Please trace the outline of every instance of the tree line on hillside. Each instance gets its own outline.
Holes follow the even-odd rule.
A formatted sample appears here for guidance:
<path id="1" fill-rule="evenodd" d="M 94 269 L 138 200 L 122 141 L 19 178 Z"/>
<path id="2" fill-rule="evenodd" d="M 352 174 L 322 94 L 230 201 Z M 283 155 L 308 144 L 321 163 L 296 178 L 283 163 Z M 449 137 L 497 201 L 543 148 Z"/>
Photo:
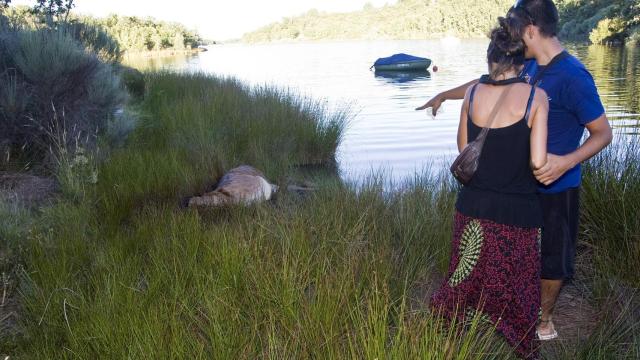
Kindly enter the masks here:
<path id="1" fill-rule="evenodd" d="M 328 13 L 312 10 L 300 16 L 285 18 L 281 22 L 273 23 L 244 35 L 242 40 L 248 42 L 265 42 L 285 40 L 366 39 L 418 39 L 448 36 L 448 35 L 466 38 L 484 37 L 495 24 L 498 16 L 503 16 L 513 4 L 513 0 L 400 0 L 395 4 L 376 8 L 367 3 L 361 11 L 345 13 Z M 629 40 L 640 40 L 640 3 L 636 0 L 556 0 L 561 16 L 561 37 L 566 40 L 600 43 Z"/>
<path id="2" fill-rule="evenodd" d="M 565 39 L 579 41 L 590 41 L 594 43 L 621 43 L 625 41 L 640 43 L 640 2 L 636 0 L 557 0 L 562 24 L 560 34 Z"/>
<path id="3" fill-rule="evenodd" d="M 87 16 L 72 15 L 67 17 L 68 11 L 64 14 L 66 22 L 71 25 L 80 24 L 91 27 L 99 27 L 118 43 L 121 51 L 126 52 L 136 52 L 170 50 L 180 51 L 194 49 L 203 43 L 203 39 L 196 31 L 187 29 L 184 25 L 178 23 L 161 21 L 151 18 L 142 18 L 131 16 L 112 15 L 102 18 Z M 47 16 L 28 7 L 21 6 L 5 8 L 4 14 L 12 23 L 35 28 L 39 27 L 47 22 Z"/>
<path id="4" fill-rule="evenodd" d="M 202 44 L 202 39 L 198 33 L 188 29 L 180 23 L 159 21 L 152 18 L 141 18 L 129 16 L 119 16 L 114 14 L 104 18 L 81 17 L 79 20 L 85 22 L 94 24 L 103 27 L 106 32 L 115 38 L 125 50 L 132 51 L 139 51 L 162 50 L 168 49 L 177 50 L 193 49 Z"/>
<path id="5" fill-rule="evenodd" d="M 287 18 L 280 22 L 271 24 L 243 36 L 243 40 L 249 42 L 264 42 L 282 40 L 358 39 L 414 39 L 445 36 L 472 37 L 484 37 L 490 28 L 495 25 L 497 17 L 505 14 L 509 7 L 513 4 L 513 0 L 401 0 L 396 4 L 376 8 L 368 4 L 360 11 L 345 13 L 326 13 L 312 10 L 300 16 Z"/>

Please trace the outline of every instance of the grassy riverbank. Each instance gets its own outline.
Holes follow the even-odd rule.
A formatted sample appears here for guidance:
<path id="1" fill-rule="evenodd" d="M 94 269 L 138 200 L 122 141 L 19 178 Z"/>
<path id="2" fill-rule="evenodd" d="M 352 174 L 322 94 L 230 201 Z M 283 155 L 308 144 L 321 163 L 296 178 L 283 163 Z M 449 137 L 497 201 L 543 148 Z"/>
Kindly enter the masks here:
<path id="1" fill-rule="evenodd" d="M 455 185 L 448 175 L 421 174 L 399 191 L 385 194 L 379 179 L 372 178 L 358 191 L 342 184 L 336 176 L 316 177 L 299 169 L 302 164 L 330 168 L 349 113 L 329 113 L 319 103 L 274 89 L 246 87 L 234 80 L 195 75 L 147 73 L 147 93 L 140 106 L 141 122 L 122 149 L 116 150 L 98 166 L 98 181 L 95 185 L 63 180 L 63 194 L 54 206 L 33 212 L 14 206 L 2 206 L 3 271 L 9 296 L 19 304 L 17 323 L 0 337 L 0 352 L 23 358 L 198 358 L 461 359 L 511 358 L 502 341 L 474 322 L 465 336 L 447 329 L 427 309 L 428 294 L 440 282 L 448 263 Z M 629 148 L 622 162 L 616 162 L 609 151 L 588 167 L 585 189 L 585 216 L 579 280 L 593 295 L 589 300 L 598 309 L 594 334 L 577 344 L 561 342 L 544 349 L 548 358 L 634 358 L 640 354 L 637 299 L 638 277 L 637 253 L 640 230 L 637 217 L 640 193 L 637 148 Z M 205 191 L 225 170 L 246 162 L 264 171 L 270 180 L 280 185 L 311 179 L 320 190 L 306 195 L 281 192 L 274 201 L 249 208 L 201 211 L 180 208 L 182 198 Z"/>

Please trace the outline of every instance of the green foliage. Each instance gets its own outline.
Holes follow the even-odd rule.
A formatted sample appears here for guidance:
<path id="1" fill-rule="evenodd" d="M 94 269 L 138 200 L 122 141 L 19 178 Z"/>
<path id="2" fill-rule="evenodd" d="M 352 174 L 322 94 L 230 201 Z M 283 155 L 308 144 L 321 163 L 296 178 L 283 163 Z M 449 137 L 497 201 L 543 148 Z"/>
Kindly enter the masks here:
<path id="1" fill-rule="evenodd" d="M 110 17 L 102 18 L 81 17 L 78 21 L 94 24 L 101 27 L 111 36 L 116 39 L 124 51 L 132 52 L 170 50 L 176 50 L 195 49 L 202 43 L 202 39 L 197 32 L 189 30 L 181 24 L 168 22 L 158 21 L 151 18 L 143 18 L 113 15 L 108 16 Z"/>
<path id="2" fill-rule="evenodd" d="M 77 41 L 84 45 L 87 50 L 97 55 L 104 61 L 112 63 L 120 62 L 122 55 L 122 50 L 116 39 L 109 34 L 98 24 L 87 22 L 83 22 L 76 18 L 67 19 L 66 21 L 61 21 L 53 22 L 47 19 L 47 15 L 32 12 L 29 8 L 23 6 L 21 7 L 11 7 L 5 12 L 3 17 L 6 27 L 15 30 L 30 31 L 42 29 L 50 29 L 67 33 Z"/>
<path id="3" fill-rule="evenodd" d="M 165 50 L 179 51 L 197 48 L 203 41 L 198 33 L 188 29 L 184 26 L 177 23 L 158 21 L 151 18 L 145 18 L 111 15 L 105 18 L 97 18 L 89 16 L 71 16 L 67 17 L 68 13 L 64 13 L 64 21 L 59 21 L 54 24 L 47 20 L 47 15 L 40 12 L 34 13 L 25 7 L 10 7 L 4 12 L 7 19 L 16 27 L 30 28 L 32 29 L 42 27 L 44 23 L 49 27 L 53 26 L 60 27 L 67 27 L 69 31 L 77 35 L 77 39 L 89 44 L 89 50 L 101 54 L 105 52 L 110 59 L 117 59 L 124 52 L 160 51 Z M 99 50 L 92 48 L 95 44 L 101 44 Z"/>
<path id="4" fill-rule="evenodd" d="M 612 274 L 635 288 L 640 288 L 640 242 L 640 172 L 640 144 L 634 138 L 630 141 L 611 146 L 599 154 L 586 165 L 583 183 L 583 226 L 587 235 L 586 239 L 594 255 L 597 276 L 605 277 Z"/>
<path id="5" fill-rule="evenodd" d="M 58 29 L 71 35 L 76 40 L 83 44 L 87 50 L 96 55 L 102 60 L 109 63 L 120 63 L 123 53 L 122 48 L 115 38 L 98 25 L 83 22 L 73 19 L 58 26 Z"/>
<path id="6" fill-rule="evenodd" d="M 183 197 L 203 190 L 213 177 L 220 176 L 220 171 L 245 162 L 257 167 L 274 179 L 284 175 L 286 169 L 294 165 L 314 165 L 332 163 L 342 131 L 346 113 L 328 114 L 320 103 L 272 88 L 250 88 L 236 81 L 213 78 L 201 74 L 180 76 L 168 73 L 155 73 L 147 76 L 144 109 L 154 116 L 143 119 L 138 130 L 132 136 L 128 150 L 117 151 L 112 155 L 113 159 L 101 169 L 99 187 L 113 194 L 104 200 L 105 220 L 110 219 L 118 223 L 140 204 L 149 199 L 178 201 Z"/>
<path id="7" fill-rule="evenodd" d="M 622 37 L 625 28 L 623 20 L 618 18 L 616 19 L 607 19 L 609 18 L 599 21 L 597 27 L 590 32 L 589 39 L 593 44 L 603 44 L 617 40 Z"/>
<path id="8" fill-rule="evenodd" d="M 640 45 L 640 25 L 630 28 L 629 33 L 628 42 L 631 44 Z"/>
<path id="9" fill-rule="evenodd" d="M 514 1 L 507 0 L 485 0 L 481 1 L 439 0 L 435 1 L 408 0 L 378 8 L 367 6 L 363 10 L 349 13 L 329 14 L 313 10 L 301 16 L 285 19 L 281 22 L 268 25 L 256 31 L 244 35 L 243 40 L 250 42 L 263 42 L 281 40 L 356 39 L 374 39 L 389 38 L 416 39 L 452 35 L 463 37 L 484 37 L 497 21 L 497 17 L 505 14 Z"/>
<path id="10" fill-rule="evenodd" d="M 142 98 L 145 92 L 145 80 L 144 76 L 140 71 L 136 69 L 131 67 L 123 66 L 121 72 L 122 80 L 130 95 L 138 98 Z"/>
<path id="11" fill-rule="evenodd" d="M 73 149 L 77 147 L 92 147 L 98 134 L 103 132 L 116 107 L 124 103 L 126 95 L 112 66 L 101 61 L 96 55 L 86 51 L 84 46 L 66 28 L 31 30 L 13 30 L 4 28 L 0 34 L 0 144 L 6 153 L 19 152 L 28 156 L 30 160 L 41 161 L 50 157 L 52 150 Z"/>
<path id="12" fill-rule="evenodd" d="M 629 30 L 634 27 L 640 25 L 640 4 L 635 0 L 562 0 L 557 2 L 559 7 L 561 24 L 560 37 L 567 40 L 582 41 L 586 41 L 590 40 L 595 43 L 612 40 L 624 40 L 629 34 Z"/>
<path id="13" fill-rule="evenodd" d="M 45 14 L 49 16 L 59 16 L 68 14 L 75 5 L 73 0 L 36 0 L 36 3 L 34 7 L 34 12 L 39 13 Z"/>
<path id="14" fill-rule="evenodd" d="M 460 37 L 484 37 L 495 24 L 498 16 L 503 16 L 514 1 L 495 0 L 470 1 L 446 0 L 422 1 L 418 0 L 405 0 L 394 5 L 377 8 L 365 5 L 362 11 L 347 13 L 324 13 L 313 10 L 299 16 L 285 19 L 244 35 L 243 40 L 249 42 L 265 42 L 281 40 L 361 39 L 416 39 L 452 35 Z M 560 36 L 564 39 L 570 40 L 587 41 L 593 30 L 595 39 L 601 41 L 609 37 L 613 39 L 625 39 L 629 34 L 631 28 L 640 26 L 640 3 L 636 0 L 557 0 L 557 4 L 560 12 Z M 608 23 L 597 24 L 606 19 L 610 19 Z"/>

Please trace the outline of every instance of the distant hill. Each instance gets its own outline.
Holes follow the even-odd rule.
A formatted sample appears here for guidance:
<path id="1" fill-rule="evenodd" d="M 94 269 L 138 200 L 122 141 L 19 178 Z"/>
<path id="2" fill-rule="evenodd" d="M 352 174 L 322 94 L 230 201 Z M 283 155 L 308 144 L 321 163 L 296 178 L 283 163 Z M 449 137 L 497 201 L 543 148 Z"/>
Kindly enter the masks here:
<path id="1" fill-rule="evenodd" d="M 400 0 L 397 4 L 376 8 L 367 4 L 362 10 L 348 13 L 326 13 L 312 10 L 300 16 L 287 18 L 280 22 L 271 24 L 244 35 L 242 40 L 248 42 L 266 42 L 284 40 L 362 39 L 413 39 L 455 36 L 464 38 L 485 37 L 490 28 L 496 24 L 497 17 L 505 14 L 514 0 Z"/>
<path id="2" fill-rule="evenodd" d="M 400 0 L 397 4 L 376 8 L 367 4 L 362 10 L 348 13 L 326 13 L 312 10 L 302 15 L 284 19 L 280 22 L 270 24 L 244 35 L 241 41 L 250 42 L 260 42 L 306 40 L 387 39 L 419 39 L 452 36 L 467 38 L 485 37 L 490 29 L 495 25 L 498 16 L 503 16 L 513 4 L 514 0 Z M 560 12 L 561 22 L 560 37 L 567 40 L 603 43 L 630 41 L 640 42 L 640 0 L 555 0 Z"/>

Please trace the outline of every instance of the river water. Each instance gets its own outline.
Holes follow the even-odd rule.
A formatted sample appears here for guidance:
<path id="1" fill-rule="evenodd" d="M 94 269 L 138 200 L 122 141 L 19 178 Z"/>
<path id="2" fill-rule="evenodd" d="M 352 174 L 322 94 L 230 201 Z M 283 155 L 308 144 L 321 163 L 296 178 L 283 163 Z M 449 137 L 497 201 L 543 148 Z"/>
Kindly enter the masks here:
<path id="1" fill-rule="evenodd" d="M 354 114 L 338 150 L 337 158 L 342 177 L 347 180 L 356 180 L 369 173 L 382 170 L 389 179 L 402 180 L 426 169 L 440 169 L 447 165 L 456 153 L 455 141 L 461 101 L 449 101 L 444 103 L 442 110 L 435 118 L 414 109 L 439 92 L 473 79 L 486 72 L 485 52 L 488 42 L 483 40 L 426 40 L 422 41 L 378 41 L 320 42 L 254 45 L 236 44 L 211 46 L 208 51 L 196 55 L 136 61 L 131 65 L 142 68 L 167 68 L 183 71 L 201 71 L 224 76 L 233 76 L 255 85 L 269 84 L 289 89 L 325 102 L 332 109 L 349 106 Z M 640 117 L 640 49 L 573 45 L 568 49 L 585 63 L 594 76 L 609 117 L 619 133 L 637 134 Z M 431 58 L 439 71 L 416 73 L 377 74 L 369 69 L 376 58 L 388 56 L 401 52 Z"/>

